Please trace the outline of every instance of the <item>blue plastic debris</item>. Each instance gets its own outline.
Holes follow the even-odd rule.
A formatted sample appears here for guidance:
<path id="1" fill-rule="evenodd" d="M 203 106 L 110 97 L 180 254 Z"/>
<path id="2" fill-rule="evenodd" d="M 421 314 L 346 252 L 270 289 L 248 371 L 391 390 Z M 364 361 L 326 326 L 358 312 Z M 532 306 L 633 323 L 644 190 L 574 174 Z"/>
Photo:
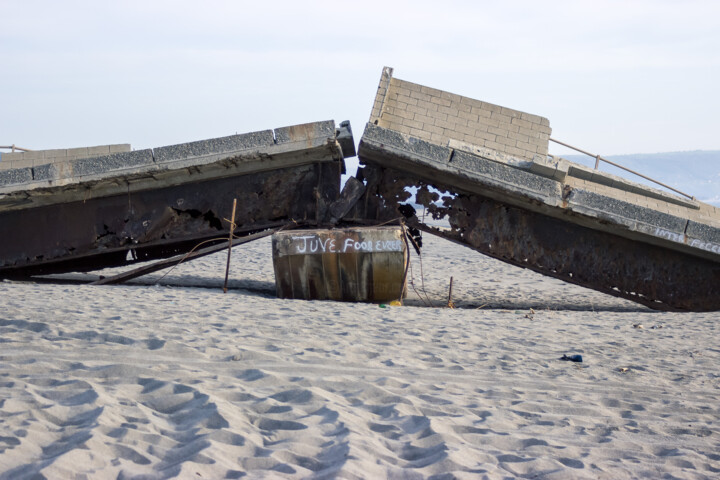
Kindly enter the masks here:
<path id="1" fill-rule="evenodd" d="M 563 355 L 560 359 L 560 360 L 576 362 L 582 362 L 582 356 L 578 354 L 573 354 L 575 355 L 566 356 L 568 355 Z"/>

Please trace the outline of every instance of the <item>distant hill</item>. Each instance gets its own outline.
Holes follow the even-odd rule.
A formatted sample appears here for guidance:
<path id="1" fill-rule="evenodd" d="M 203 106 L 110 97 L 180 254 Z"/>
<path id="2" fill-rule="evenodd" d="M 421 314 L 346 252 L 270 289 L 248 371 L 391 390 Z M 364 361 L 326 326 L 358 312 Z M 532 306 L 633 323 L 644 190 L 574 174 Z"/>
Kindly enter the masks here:
<path id="1" fill-rule="evenodd" d="M 648 154 L 639 154 L 606 156 L 607 159 L 643 174 L 691 195 L 695 196 L 698 200 L 715 205 L 720 207 L 720 151 L 688 151 Z M 600 169 L 635 182 L 656 186 L 646 180 L 605 163 L 601 162 Z M 595 158 L 583 155 L 562 155 L 568 160 L 592 167 L 595 165 Z"/>

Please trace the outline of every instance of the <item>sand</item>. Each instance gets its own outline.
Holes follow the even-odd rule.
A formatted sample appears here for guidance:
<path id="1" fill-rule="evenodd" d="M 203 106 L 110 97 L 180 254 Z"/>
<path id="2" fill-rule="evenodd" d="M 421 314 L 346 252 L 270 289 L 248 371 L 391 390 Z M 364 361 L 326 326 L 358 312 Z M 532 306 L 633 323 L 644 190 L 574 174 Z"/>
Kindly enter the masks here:
<path id="1" fill-rule="evenodd" d="M 164 271 L 122 286 L 92 286 L 69 283 L 0 282 L 0 479 L 169 478 L 492 478 L 684 478 L 720 477 L 720 351 L 717 313 L 663 313 L 500 263 L 460 246 L 426 235 L 421 278 L 416 256 L 413 261 L 413 285 L 424 287 L 434 305 L 446 303 L 449 278 L 453 276 L 455 309 L 425 307 L 412 290 L 405 307 L 275 299 L 269 238 L 233 250 L 230 292 L 222 292 L 225 252 L 180 266 L 156 283 Z M 558 360 L 565 354 L 582 354 L 582 364 Z"/>

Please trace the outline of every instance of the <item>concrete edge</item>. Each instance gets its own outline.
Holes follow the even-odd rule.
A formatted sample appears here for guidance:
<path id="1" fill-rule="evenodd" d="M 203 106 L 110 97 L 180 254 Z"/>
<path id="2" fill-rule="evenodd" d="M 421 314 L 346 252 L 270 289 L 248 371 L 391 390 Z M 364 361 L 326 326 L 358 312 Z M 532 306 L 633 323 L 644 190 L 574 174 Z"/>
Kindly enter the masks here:
<path id="1" fill-rule="evenodd" d="M 378 153 L 389 150 L 398 157 L 405 159 L 408 171 L 417 173 L 413 166 L 420 163 L 425 167 L 455 176 L 460 176 L 480 187 L 475 193 L 481 193 L 489 188 L 501 193 L 509 190 L 519 197 L 530 200 L 546 202 L 551 201 L 550 205 L 561 205 L 562 187 L 560 182 L 518 169 L 502 163 L 463 151 L 441 146 L 368 123 L 361 139 L 358 155 L 362 158 L 369 156 L 378 158 L 373 152 Z M 427 171 L 429 176 L 433 175 L 433 171 Z M 384 165 L 393 168 L 394 165 Z"/>
<path id="2" fill-rule="evenodd" d="M 180 159 L 197 158 L 202 158 L 209 155 L 257 149 L 261 147 L 267 147 L 274 144 L 274 138 L 271 130 L 261 131 L 196 141 L 154 148 L 152 149 L 155 162 L 159 164 L 175 161 Z"/>
<path id="3" fill-rule="evenodd" d="M 606 172 L 595 170 L 559 157 L 537 155 L 531 160 L 522 159 L 500 152 L 465 142 L 450 140 L 447 146 L 456 150 L 460 150 L 520 169 L 565 183 L 568 176 L 627 192 L 697 210 L 701 207 L 698 201 L 689 199 L 648 186 L 640 184 Z"/>
<path id="4" fill-rule="evenodd" d="M 32 168 L 28 167 L 24 168 L 10 169 L 0 171 L 0 189 L 3 187 L 27 183 L 32 181 Z"/>
<path id="5" fill-rule="evenodd" d="M 588 217 L 595 218 L 601 221 L 624 227 L 631 231 L 646 233 L 658 231 L 669 232 L 679 235 L 684 235 L 688 223 L 687 219 L 620 200 L 590 191 L 578 188 L 574 188 L 567 197 L 567 210 Z M 649 234 L 663 238 L 663 235 Z"/>
<path id="6" fill-rule="evenodd" d="M 714 252 L 720 254 L 720 228 L 700 223 L 690 220 L 688 223 L 685 233 L 691 246 Z"/>
<path id="7" fill-rule="evenodd" d="M 382 71 L 375 98 L 374 99 L 370 117 L 368 122 L 376 124 L 379 122 L 382 116 L 383 108 L 390 87 L 390 83 L 393 76 L 394 70 L 392 67 L 384 66 Z"/>
<path id="8" fill-rule="evenodd" d="M 0 194 L 9 194 L 17 191 L 68 185 L 81 182 L 162 170 L 186 168 L 195 165 L 199 166 L 229 160 L 236 162 L 245 160 L 250 161 L 262 157 L 321 147 L 337 141 L 335 121 L 329 120 L 277 128 L 273 130 L 267 130 L 148 149 L 124 152 L 18 169 L 0 170 Z M 342 159 L 342 151 L 339 145 L 332 159 Z"/>

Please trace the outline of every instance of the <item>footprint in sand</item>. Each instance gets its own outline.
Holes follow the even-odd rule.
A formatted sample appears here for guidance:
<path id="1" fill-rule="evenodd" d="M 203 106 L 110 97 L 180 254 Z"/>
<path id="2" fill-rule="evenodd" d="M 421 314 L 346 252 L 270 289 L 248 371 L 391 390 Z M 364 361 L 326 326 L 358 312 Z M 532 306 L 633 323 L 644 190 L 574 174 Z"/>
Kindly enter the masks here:
<path id="1" fill-rule="evenodd" d="M 157 350 L 163 348 L 166 342 L 162 340 L 156 338 L 152 338 L 145 341 L 146 345 L 149 350 Z"/>

